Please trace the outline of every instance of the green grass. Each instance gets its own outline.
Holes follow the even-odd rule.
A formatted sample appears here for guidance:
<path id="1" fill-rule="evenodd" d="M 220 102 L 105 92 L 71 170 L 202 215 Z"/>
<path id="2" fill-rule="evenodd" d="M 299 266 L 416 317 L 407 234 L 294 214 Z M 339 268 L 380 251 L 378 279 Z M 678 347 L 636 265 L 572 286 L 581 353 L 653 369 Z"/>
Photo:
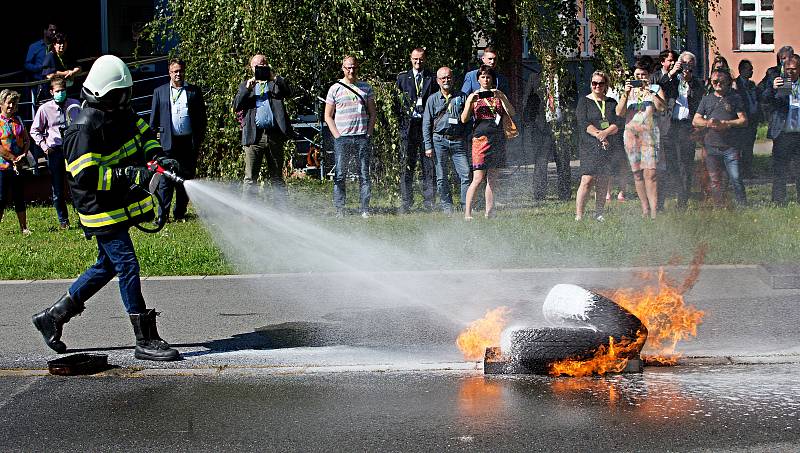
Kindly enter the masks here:
<path id="1" fill-rule="evenodd" d="M 748 196 L 753 206 L 741 210 L 709 209 L 694 201 L 686 213 L 675 212 L 672 200 L 667 205 L 667 212 L 653 221 L 641 218 L 638 200 L 630 196 L 626 203 L 610 202 L 603 224 L 587 218 L 581 222 L 574 221 L 574 202 L 564 203 L 552 200 L 534 208 L 527 189 L 502 188 L 501 200 L 504 204 L 496 219 L 488 220 L 478 214 L 473 222 L 464 222 L 459 215 L 449 217 L 442 214 L 417 212 L 404 216 L 394 215 L 392 198 L 385 194 L 375 194 L 373 205 L 378 213 L 366 221 L 355 215 L 340 219 L 332 218 L 331 183 L 306 180 L 292 183 L 290 189 L 292 203 L 321 225 L 342 235 L 391 244 L 419 260 L 418 268 L 448 269 L 662 265 L 677 257 L 688 260 L 700 244 L 708 245 L 707 264 L 792 263 L 800 262 L 800 206 L 776 207 L 769 204 L 769 185 L 748 186 Z M 84 240 L 79 229 L 58 230 L 54 212 L 50 206 L 33 206 L 28 209 L 29 225 L 35 232 L 29 237 L 21 237 L 14 213 L 8 209 L 0 226 L 0 279 L 31 279 L 74 278 L 95 261 L 96 243 Z M 186 223 L 170 223 L 158 234 L 150 235 L 131 229 L 144 275 L 206 275 L 235 273 L 234 268 L 225 258 L 199 220 L 194 219 Z M 278 258 L 265 269 L 238 269 L 239 272 L 278 272 L 314 270 L 313 263 L 302 269 L 284 264 Z M 355 212 L 357 194 L 356 183 L 348 183 L 350 207 Z M 794 199 L 794 189 L 790 188 L 789 199 Z"/>

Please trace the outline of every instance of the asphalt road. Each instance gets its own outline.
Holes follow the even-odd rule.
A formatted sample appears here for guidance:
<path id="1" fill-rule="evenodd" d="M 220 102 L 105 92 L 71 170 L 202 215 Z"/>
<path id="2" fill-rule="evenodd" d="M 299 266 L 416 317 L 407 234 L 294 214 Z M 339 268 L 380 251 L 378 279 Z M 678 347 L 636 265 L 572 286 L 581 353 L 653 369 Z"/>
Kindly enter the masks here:
<path id="1" fill-rule="evenodd" d="M 472 372 L 361 372 L 271 375 L 246 374 L 226 377 L 174 376 L 138 378 L 96 377 L 68 378 L 49 377 L 0 377 L 0 447 L 4 451 L 445 451 L 795 451 L 800 447 L 800 364 L 783 365 L 686 367 L 647 369 L 644 374 L 611 376 L 603 378 L 555 378 L 535 376 L 485 376 Z"/>
<path id="2" fill-rule="evenodd" d="M 763 282 L 755 266 L 706 266 L 685 300 L 706 313 L 697 338 L 678 347 L 686 354 L 681 367 L 645 369 L 645 373 L 594 378 L 555 378 L 535 376 L 482 376 L 480 363 L 465 361 L 454 345 L 454 338 L 468 322 L 499 306 L 510 307 L 512 324 L 542 325 L 541 302 L 555 283 L 574 283 L 593 288 L 640 287 L 639 269 L 585 269 L 272 275 L 204 278 L 150 278 L 142 283 L 148 304 L 163 312 L 158 324 L 163 337 L 179 347 L 185 359 L 175 363 L 148 363 L 132 359 L 133 334 L 114 285 L 109 285 L 87 304 L 87 310 L 64 327 L 69 350 L 107 353 L 113 369 L 91 377 L 54 377 L 46 373 L 46 361 L 55 358 L 30 323 L 30 314 L 53 303 L 70 282 L 1 282 L 0 292 L 0 451 L 45 451 L 171 450 L 364 451 L 476 450 L 517 451 L 795 451 L 800 449 L 800 309 L 800 290 L 773 290 Z M 686 269 L 672 269 L 671 275 L 678 282 Z"/>
<path id="3" fill-rule="evenodd" d="M 150 368 L 187 368 L 217 366 L 329 366 L 382 365 L 416 370 L 420 362 L 450 364 L 464 361 L 453 341 L 466 324 L 483 316 L 486 310 L 505 305 L 511 309 L 511 324 L 543 325 L 541 306 L 547 291 L 556 283 L 576 283 L 588 287 L 612 288 L 642 285 L 634 269 L 549 269 L 539 270 L 270 275 L 233 277 L 151 278 L 142 283 L 147 304 L 160 311 L 159 330 L 165 339 L 181 348 L 186 360 L 169 364 L 145 364 L 132 358 L 133 331 L 122 307 L 116 286 L 112 283 L 90 300 L 84 313 L 66 324 L 63 338 L 71 351 L 98 350 L 108 354 L 112 365 Z M 800 290 L 773 290 L 762 281 L 756 267 L 706 266 L 695 285 L 685 296 L 687 302 L 706 312 L 696 338 L 679 346 L 686 355 L 716 357 L 777 356 L 795 358 L 800 354 Z M 3 282 L 0 286 L 0 369 L 43 369 L 54 356 L 29 321 L 31 314 L 50 305 L 67 289 L 69 281 L 49 282 Z M 686 269 L 678 268 L 668 273 L 679 282 Z"/>

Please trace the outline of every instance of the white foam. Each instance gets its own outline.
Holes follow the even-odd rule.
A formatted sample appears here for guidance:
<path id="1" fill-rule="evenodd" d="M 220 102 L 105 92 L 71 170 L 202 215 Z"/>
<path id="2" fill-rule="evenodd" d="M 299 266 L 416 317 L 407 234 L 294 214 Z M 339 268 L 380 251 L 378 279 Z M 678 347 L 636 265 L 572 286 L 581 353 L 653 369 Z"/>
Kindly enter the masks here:
<path id="1" fill-rule="evenodd" d="M 576 285 L 570 284 L 557 284 L 551 289 L 546 297 L 542 308 L 544 317 L 548 323 L 554 326 L 567 326 L 586 327 L 595 328 L 588 321 L 588 311 L 594 308 L 594 295 L 589 291 Z"/>

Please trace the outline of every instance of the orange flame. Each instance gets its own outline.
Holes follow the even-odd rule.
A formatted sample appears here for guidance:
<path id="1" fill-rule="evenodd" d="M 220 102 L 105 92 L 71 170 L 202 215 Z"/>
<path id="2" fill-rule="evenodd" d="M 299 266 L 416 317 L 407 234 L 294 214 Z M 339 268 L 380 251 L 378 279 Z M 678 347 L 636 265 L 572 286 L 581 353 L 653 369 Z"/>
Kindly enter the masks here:
<path id="1" fill-rule="evenodd" d="M 565 375 L 572 376 L 578 376 L 603 375 L 610 372 L 618 373 L 624 370 L 628 363 L 631 356 L 641 349 L 642 345 L 647 337 L 643 334 L 637 331 L 637 338 L 633 341 L 625 337 L 617 343 L 613 337 L 609 337 L 609 346 L 601 345 L 596 351 L 592 358 L 584 361 L 571 360 L 567 360 L 556 362 L 550 365 L 549 374 L 555 376 Z"/>
<path id="2" fill-rule="evenodd" d="M 658 365 L 675 365 L 681 354 L 675 351 L 678 342 L 697 335 L 697 328 L 702 322 L 704 312 L 685 304 L 683 294 L 694 286 L 699 276 L 700 268 L 707 251 L 707 245 L 700 244 L 690 265 L 690 273 L 680 286 L 668 280 L 663 268 L 658 269 L 658 287 L 646 286 L 642 290 L 626 289 L 619 289 L 604 295 L 626 309 L 639 318 L 648 330 L 647 342 L 642 355 L 646 363 Z M 634 342 L 624 338 L 616 345 L 612 337 L 609 348 L 602 346 L 597 349 L 593 358 L 585 361 L 567 360 L 551 364 L 550 375 L 559 375 L 582 376 L 622 371 L 627 364 L 626 354 L 631 352 L 645 340 L 640 334 Z M 645 274 L 641 278 L 649 280 L 649 275 Z"/>
<path id="3" fill-rule="evenodd" d="M 509 312 L 507 307 L 503 306 L 492 310 L 488 310 L 483 318 L 472 322 L 457 338 L 456 343 L 467 360 L 479 360 L 483 358 L 487 347 L 498 346 L 500 343 L 500 336 L 507 322 L 506 318 Z"/>

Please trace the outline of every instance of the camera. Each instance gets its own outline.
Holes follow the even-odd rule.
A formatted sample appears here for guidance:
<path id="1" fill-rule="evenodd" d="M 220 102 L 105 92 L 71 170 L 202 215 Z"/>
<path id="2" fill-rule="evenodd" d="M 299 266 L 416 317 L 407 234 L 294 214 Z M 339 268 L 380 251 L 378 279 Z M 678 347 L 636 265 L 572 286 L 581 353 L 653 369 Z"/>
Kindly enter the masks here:
<path id="1" fill-rule="evenodd" d="M 643 81 L 641 80 L 631 80 L 627 82 L 633 87 L 638 88 L 643 86 Z"/>
<path id="2" fill-rule="evenodd" d="M 254 71 L 255 79 L 258 81 L 269 81 L 271 73 L 269 66 L 256 66 Z"/>
<path id="3" fill-rule="evenodd" d="M 494 93 L 492 90 L 488 90 L 486 91 L 482 91 L 478 93 L 479 100 L 480 99 L 490 98 L 494 97 Z"/>

